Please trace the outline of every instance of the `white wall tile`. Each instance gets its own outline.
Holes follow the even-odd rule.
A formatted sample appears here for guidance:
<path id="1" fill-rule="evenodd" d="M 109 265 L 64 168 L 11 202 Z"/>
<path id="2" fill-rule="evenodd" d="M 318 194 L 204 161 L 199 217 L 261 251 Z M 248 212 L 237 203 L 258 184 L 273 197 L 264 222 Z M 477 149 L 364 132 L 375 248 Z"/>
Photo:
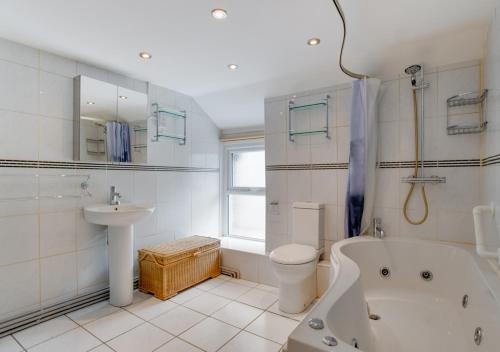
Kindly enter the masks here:
<path id="1" fill-rule="evenodd" d="M 4 110 L 0 110 L 0 157 L 7 159 L 13 159 L 38 160 L 39 132 L 39 119 L 37 115 L 27 114 Z"/>
<path id="2" fill-rule="evenodd" d="M 53 161 L 69 161 L 73 159 L 73 121 L 64 119 L 41 117 L 40 120 L 40 139 L 39 156 L 40 160 Z"/>
<path id="3" fill-rule="evenodd" d="M 0 265 L 4 265 L 13 263 L 26 261 L 34 259 L 38 257 L 39 240 L 38 229 L 38 216 L 34 215 L 28 215 L 24 216 L 20 216 L 0 218 L 0 240 L 2 244 L 0 247 Z"/>
<path id="4" fill-rule="evenodd" d="M 75 61 L 44 51 L 40 51 L 40 68 L 41 70 L 60 75 L 65 76 L 69 78 L 74 78 L 77 74 L 77 64 Z"/>
<path id="5" fill-rule="evenodd" d="M 295 171 L 287 171 L 288 199 L 289 203 L 298 202 L 306 202 L 311 201 L 312 196 L 311 183 L 311 171 L 305 170 L 299 170 Z"/>
<path id="6" fill-rule="evenodd" d="M 77 262 L 76 253 L 66 254 L 40 259 L 41 271 L 41 294 L 42 302 L 46 302 L 46 304 L 54 303 L 56 300 L 63 299 L 75 295 L 77 288 Z"/>
<path id="7" fill-rule="evenodd" d="M 266 161 L 266 165 L 282 165 L 287 163 L 287 153 L 288 135 L 284 133 L 279 134 L 272 134 L 266 135 L 265 140 L 265 147 L 266 151 L 265 155 Z"/>
<path id="8" fill-rule="evenodd" d="M 58 213 L 48 213 L 40 215 L 40 256 L 44 257 L 76 251 L 76 215 L 74 211 Z"/>
<path id="9" fill-rule="evenodd" d="M 391 81 L 383 82 L 380 87 L 379 98 L 379 121 L 386 122 L 399 120 L 399 80 L 393 80 Z"/>
<path id="10" fill-rule="evenodd" d="M 337 170 L 311 170 L 311 201 L 326 204 L 337 205 Z"/>
<path id="11" fill-rule="evenodd" d="M 288 108 L 286 100 L 281 100 L 279 101 L 267 102 L 265 108 L 265 128 L 266 134 L 285 133 L 287 132 Z"/>
<path id="12" fill-rule="evenodd" d="M 3 320 L 9 316 L 25 312 L 38 307 L 40 303 L 40 291 L 39 262 L 37 260 L 6 266 L 0 267 L 0 287 L 2 287 L 2 298 L 0 301 L 0 315 Z"/>
<path id="13" fill-rule="evenodd" d="M 0 76 L 2 79 L 0 82 L 0 109 L 4 109 L 8 110 L 35 114 L 38 113 L 39 101 L 39 83 L 38 70 L 33 68 L 0 60 Z"/>
<path id="14" fill-rule="evenodd" d="M 35 68 L 38 68 L 39 60 L 39 52 L 38 50 L 6 39 L 0 38 L 0 59 L 6 60 Z"/>
<path id="15" fill-rule="evenodd" d="M 55 117 L 73 120 L 73 79 L 42 71 L 40 73 L 40 114 L 51 117 Z"/>
<path id="16" fill-rule="evenodd" d="M 95 247 L 81 251 L 77 253 L 78 283 L 78 289 L 79 291 L 89 287 L 95 287 L 99 285 L 107 286 L 108 282 L 108 252 L 106 244 L 101 246 Z"/>

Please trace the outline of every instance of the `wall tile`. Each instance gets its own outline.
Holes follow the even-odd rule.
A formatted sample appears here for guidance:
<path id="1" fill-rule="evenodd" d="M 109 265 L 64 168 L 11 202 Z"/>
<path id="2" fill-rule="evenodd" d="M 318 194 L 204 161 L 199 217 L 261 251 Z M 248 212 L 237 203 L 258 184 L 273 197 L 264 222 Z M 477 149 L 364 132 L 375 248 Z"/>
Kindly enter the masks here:
<path id="1" fill-rule="evenodd" d="M 44 51 L 40 51 L 40 68 L 41 70 L 60 75 L 70 78 L 74 78 L 77 74 L 77 64 L 75 61 Z"/>
<path id="2" fill-rule="evenodd" d="M 101 285 L 108 285 L 108 255 L 107 246 L 99 246 L 93 248 L 84 250 L 77 253 L 78 281 L 78 290 L 80 291 L 86 288 Z"/>
<path id="3" fill-rule="evenodd" d="M 337 170 L 311 170 L 311 198 L 313 202 L 319 202 L 319 203 L 335 205 L 337 204 Z"/>
<path id="4" fill-rule="evenodd" d="M 44 257 L 76 251 L 76 218 L 74 210 L 69 212 L 41 214 L 40 217 L 40 256 Z"/>
<path id="5" fill-rule="evenodd" d="M 2 244 L 0 247 L 0 265 L 3 265 L 31 260 L 38 257 L 39 244 L 38 225 L 38 217 L 35 215 L 27 215 L 25 216 L 19 216 L 3 218 L 0 218 L 0 241 Z"/>
<path id="6" fill-rule="evenodd" d="M 266 134 L 265 141 L 265 147 L 266 151 L 265 155 L 266 161 L 266 165 L 281 165 L 287 163 L 287 150 L 288 138 L 287 134 L 283 133 L 281 134 Z"/>
<path id="7" fill-rule="evenodd" d="M 39 83 L 38 70 L 33 68 L 0 60 L 0 77 L 3 77 L 0 81 L 0 109 L 36 114 L 39 106 Z"/>
<path id="8" fill-rule="evenodd" d="M 298 202 L 307 202 L 311 201 L 312 196 L 311 183 L 311 171 L 287 171 L 288 191 L 288 199 L 289 203 Z"/>
<path id="9" fill-rule="evenodd" d="M 77 289 L 77 262 L 76 253 L 71 253 L 67 254 L 61 255 L 40 259 L 41 269 L 41 294 L 42 302 L 46 302 L 46 304 L 54 303 L 57 300 L 69 297 L 75 294 Z"/>
<path id="10" fill-rule="evenodd" d="M 39 132 L 39 119 L 37 115 L 27 114 L 4 110 L 0 110 L 0 158 L 13 159 L 38 160 Z"/>
<path id="11" fill-rule="evenodd" d="M 50 73 L 42 71 L 40 73 L 40 114 L 51 117 L 55 117 L 73 120 L 73 79 Z"/>
<path id="12" fill-rule="evenodd" d="M 39 262 L 36 260 L 7 266 L 0 267 L 0 287 L 2 287 L 2 298 L 0 301 L 0 315 L 3 321 L 7 317 L 34 309 L 40 306 L 40 293 Z"/>
<path id="13" fill-rule="evenodd" d="M 39 62 L 39 52 L 38 50 L 6 39 L 0 38 L 0 59 L 6 60 L 12 62 L 28 66 L 35 68 L 38 68 Z"/>
<path id="14" fill-rule="evenodd" d="M 40 139 L 39 156 L 40 160 L 53 161 L 69 161 L 73 159 L 73 121 L 63 119 L 40 117 Z"/>

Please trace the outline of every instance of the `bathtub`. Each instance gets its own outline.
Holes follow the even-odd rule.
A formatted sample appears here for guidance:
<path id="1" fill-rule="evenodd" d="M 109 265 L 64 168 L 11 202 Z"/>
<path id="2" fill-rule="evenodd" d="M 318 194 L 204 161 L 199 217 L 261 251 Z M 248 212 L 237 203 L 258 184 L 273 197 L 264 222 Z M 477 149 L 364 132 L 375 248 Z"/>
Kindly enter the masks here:
<path id="1" fill-rule="evenodd" d="M 332 248 L 331 256 L 332 268 L 332 284 L 304 320 L 288 338 L 288 352 L 311 352 L 321 351 L 352 352 L 356 351 L 375 352 L 489 352 L 500 351 L 500 277 L 490 264 L 476 255 L 473 247 L 420 240 L 388 239 L 381 240 L 367 237 L 361 237 L 338 242 Z M 308 325 L 311 318 L 322 319 L 323 329 L 313 329 Z M 322 341 L 325 336 L 333 336 L 338 344 L 334 347 L 328 346 Z M 474 339 L 481 340 L 478 346 Z"/>

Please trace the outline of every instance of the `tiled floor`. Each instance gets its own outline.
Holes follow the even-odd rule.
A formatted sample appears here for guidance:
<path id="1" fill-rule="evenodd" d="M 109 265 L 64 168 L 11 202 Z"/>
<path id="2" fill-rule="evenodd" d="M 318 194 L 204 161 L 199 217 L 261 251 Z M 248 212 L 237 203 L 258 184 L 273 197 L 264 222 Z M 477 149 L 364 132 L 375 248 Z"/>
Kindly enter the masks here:
<path id="1" fill-rule="evenodd" d="M 21 351 L 38 352 L 80 351 L 105 352 L 113 351 L 120 352 L 198 352 L 202 351 L 241 352 L 277 352 L 281 350 L 291 332 L 307 313 L 292 315 L 278 311 L 278 293 L 276 288 L 247 281 L 221 276 L 189 289 L 165 302 L 135 291 L 133 304 L 123 309 L 110 306 L 107 302 L 102 302 L 22 331 L 10 336 L 0 339 L 0 352 L 17 352 Z"/>

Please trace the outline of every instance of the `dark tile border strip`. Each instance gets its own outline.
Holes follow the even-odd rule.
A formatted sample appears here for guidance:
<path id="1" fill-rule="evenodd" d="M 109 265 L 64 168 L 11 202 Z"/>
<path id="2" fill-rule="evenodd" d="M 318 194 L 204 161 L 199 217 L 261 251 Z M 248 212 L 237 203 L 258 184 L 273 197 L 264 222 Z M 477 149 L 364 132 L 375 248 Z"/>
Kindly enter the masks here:
<path id="1" fill-rule="evenodd" d="M 482 165 L 484 166 L 488 166 L 493 165 L 500 164 L 500 154 L 496 154 L 496 155 L 491 156 L 483 159 L 482 161 Z"/>
<path id="2" fill-rule="evenodd" d="M 296 170 L 325 170 L 348 169 L 348 163 L 331 163 L 327 164 L 306 164 L 284 165 L 270 165 L 266 166 L 266 171 Z M 480 167 L 482 164 L 480 159 L 466 159 L 464 160 L 428 160 L 424 161 L 424 167 Z M 415 162 L 409 161 L 396 161 L 394 162 L 381 162 L 377 163 L 377 168 L 390 169 L 411 168 L 415 167 Z M 420 161 L 419 166 L 423 165 Z"/>
<path id="3" fill-rule="evenodd" d="M 29 168 L 52 169 L 77 169 L 100 170 L 121 170 L 144 171 L 160 171 L 183 172 L 219 172 L 219 168 L 180 167 L 171 166 L 149 165 L 125 164 L 101 163 L 75 162 L 69 161 L 43 161 L 21 160 L 16 160 L 0 159 L 0 168 Z"/>

